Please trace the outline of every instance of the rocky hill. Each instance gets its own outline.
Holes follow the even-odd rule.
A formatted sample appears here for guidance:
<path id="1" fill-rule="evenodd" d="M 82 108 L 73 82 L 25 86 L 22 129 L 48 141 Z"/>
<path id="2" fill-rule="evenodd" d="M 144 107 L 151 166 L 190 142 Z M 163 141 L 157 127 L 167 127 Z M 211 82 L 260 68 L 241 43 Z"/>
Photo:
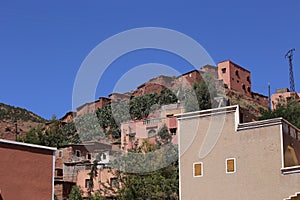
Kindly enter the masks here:
<path id="1" fill-rule="evenodd" d="M 1 103 L 0 104 L 0 139 L 2 139 L 15 140 L 16 126 L 15 124 L 17 124 L 17 130 L 19 134 L 19 136 L 24 136 L 26 132 L 32 128 L 33 127 L 37 127 L 38 125 L 42 125 L 46 120 L 30 111 L 29 111 L 25 109 L 8 105 Z"/>

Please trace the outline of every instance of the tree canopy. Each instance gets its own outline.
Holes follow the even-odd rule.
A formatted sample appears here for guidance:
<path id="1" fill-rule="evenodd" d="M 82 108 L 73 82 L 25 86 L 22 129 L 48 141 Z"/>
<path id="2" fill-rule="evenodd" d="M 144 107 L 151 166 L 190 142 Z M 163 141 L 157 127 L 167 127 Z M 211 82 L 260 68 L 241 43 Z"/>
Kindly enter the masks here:
<path id="1" fill-rule="evenodd" d="M 264 110 L 262 111 L 262 115 L 260 118 L 261 120 L 266 119 L 281 117 L 287 120 L 291 123 L 299 128 L 300 128 L 300 103 L 296 100 L 293 100 L 289 101 L 285 104 L 279 104 L 275 110 Z"/>

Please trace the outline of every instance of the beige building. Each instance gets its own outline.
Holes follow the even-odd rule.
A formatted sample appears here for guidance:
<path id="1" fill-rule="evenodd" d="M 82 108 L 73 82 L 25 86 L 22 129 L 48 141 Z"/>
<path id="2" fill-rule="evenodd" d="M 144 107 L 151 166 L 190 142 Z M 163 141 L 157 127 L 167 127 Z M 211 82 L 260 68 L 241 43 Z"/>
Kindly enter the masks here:
<path id="1" fill-rule="evenodd" d="M 240 123 L 240 113 L 238 105 L 229 107 L 182 114 L 178 115 L 179 125 L 180 172 L 180 198 L 183 200 L 201 199 L 206 200 L 226 199 L 277 200 L 300 199 L 300 195 L 297 196 L 300 191 L 300 131 L 288 122 L 281 118 L 245 123 Z"/>

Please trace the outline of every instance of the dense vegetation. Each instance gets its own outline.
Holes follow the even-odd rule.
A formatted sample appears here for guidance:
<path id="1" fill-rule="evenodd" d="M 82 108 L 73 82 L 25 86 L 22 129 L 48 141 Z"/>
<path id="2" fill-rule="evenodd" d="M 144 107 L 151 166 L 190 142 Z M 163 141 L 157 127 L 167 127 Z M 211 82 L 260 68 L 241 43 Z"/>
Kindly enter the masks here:
<path id="1" fill-rule="evenodd" d="M 46 146 L 55 147 L 59 148 L 67 144 L 74 144 L 79 143 L 81 142 L 79 136 L 76 131 L 74 123 L 71 123 L 63 125 L 59 120 L 53 120 L 50 122 L 45 126 L 43 127 L 36 127 L 31 129 L 26 133 L 25 137 L 18 139 L 23 142 L 37 144 Z"/>
<path id="2" fill-rule="evenodd" d="M 291 100 L 286 103 L 288 104 L 281 104 L 277 106 L 276 110 L 271 110 L 273 111 L 267 110 L 262 111 L 262 115 L 260 118 L 261 120 L 266 119 L 281 117 L 287 120 L 291 123 L 299 128 L 300 128 L 300 103 L 296 100 Z"/>
<path id="3" fill-rule="evenodd" d="M 41 122 L 45 122 L 46 120 L 39 116 L 25 109 L 17 107 L 15 107 L 1 103 L 0 104 L 0 120 L 8 119 L 13 120 L 19 120 L 36 122 L 41 123 Z"/>

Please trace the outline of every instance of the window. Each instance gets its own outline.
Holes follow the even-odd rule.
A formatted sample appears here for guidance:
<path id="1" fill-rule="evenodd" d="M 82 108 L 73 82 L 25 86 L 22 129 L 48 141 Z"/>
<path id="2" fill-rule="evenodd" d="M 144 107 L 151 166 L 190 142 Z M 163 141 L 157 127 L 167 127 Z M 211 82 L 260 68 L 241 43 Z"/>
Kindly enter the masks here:
<path id="1" fill-rule="evenodd" d="M 247 76 L 247 80 L 250 84 L 251 83 L 250 76 Z"/>
<path id="2" fill-rule="evenodd" d="M 238 78 L 239 76 L 239 71 L 237 70 L 236 69 L 235 73 Z"/>
<path id="3" fill-rule="evenodd" d="M 229 158 L 227 159 L 226 160 L 226 173 L 235 173 L 236 171 L 236 159 L 234 158 Z"/>
<path id="4" fill-rule="evenodd" d="M 58 153 L 58 157 L 60 157 L 61 159 L 62 155 L 62 151 L 59 151 Z"/>
<path id="5" fill-rule="evenodd" d="M 250 86 L 249 88 L 248 86 L 247 90 L 250 94 L 251 91 Z"/>
<path id="6" fill-rule="evenodd" d="M 81 153 L 80 150 L 76 150 L 76 152 L 75 152 L 77 157 L 81 157 Z"/>
<path id="7" fill-rule="evenodd" d="M 244 90 L 246 90 L 246 87 L 243 83 L 242 88 Z"/>
<path id="8" fill-rule="evenodd" d="M 155 137 L 156 133 L 156 130 L 152 129 L 151 128 L 148 132 L 148 138 L 150 138 Z"/>
<path id="9" fill-rule="evenodd" d="M 170 132 L 172 135 L 176 135 L 177 129 L 178 128 L 170 128 Z"/>
<path id="10" fill-rule="evenodd" d="M 107 157 L 105 153 L 102 154 L 102 159 L 105 160 L 106 160 Z"/>
<path id="11" fill-rule="evenodd" d="M 226 73 L 226 68 L 222 68 L 222 73 Z"/>
<path id="12" fill-rule="evenodd" d="M 110 179 L 111 187 L 118 188 L 119 186 L 119 182 L 117 178 L 112 178 Z"/>
<path id="13" fill-rule="evenodd" d="M 90 160 L 91 160 L 91 154 L 89 152 L 87 155 L 87 159 Z"/>
<path id="14" fill-rule="evenodd" d="M 90 183 L 90 180 L 89 179 L 85 179 L 85 188 L 88 188 Z"/>
<path id="15" fill-rule="evenodd" d="M 197 162 L 199 163 L 194 163 L 193 166 L 193 177 L 202 177 L 203 175 L 203 163 L 201 162 Z"/>

